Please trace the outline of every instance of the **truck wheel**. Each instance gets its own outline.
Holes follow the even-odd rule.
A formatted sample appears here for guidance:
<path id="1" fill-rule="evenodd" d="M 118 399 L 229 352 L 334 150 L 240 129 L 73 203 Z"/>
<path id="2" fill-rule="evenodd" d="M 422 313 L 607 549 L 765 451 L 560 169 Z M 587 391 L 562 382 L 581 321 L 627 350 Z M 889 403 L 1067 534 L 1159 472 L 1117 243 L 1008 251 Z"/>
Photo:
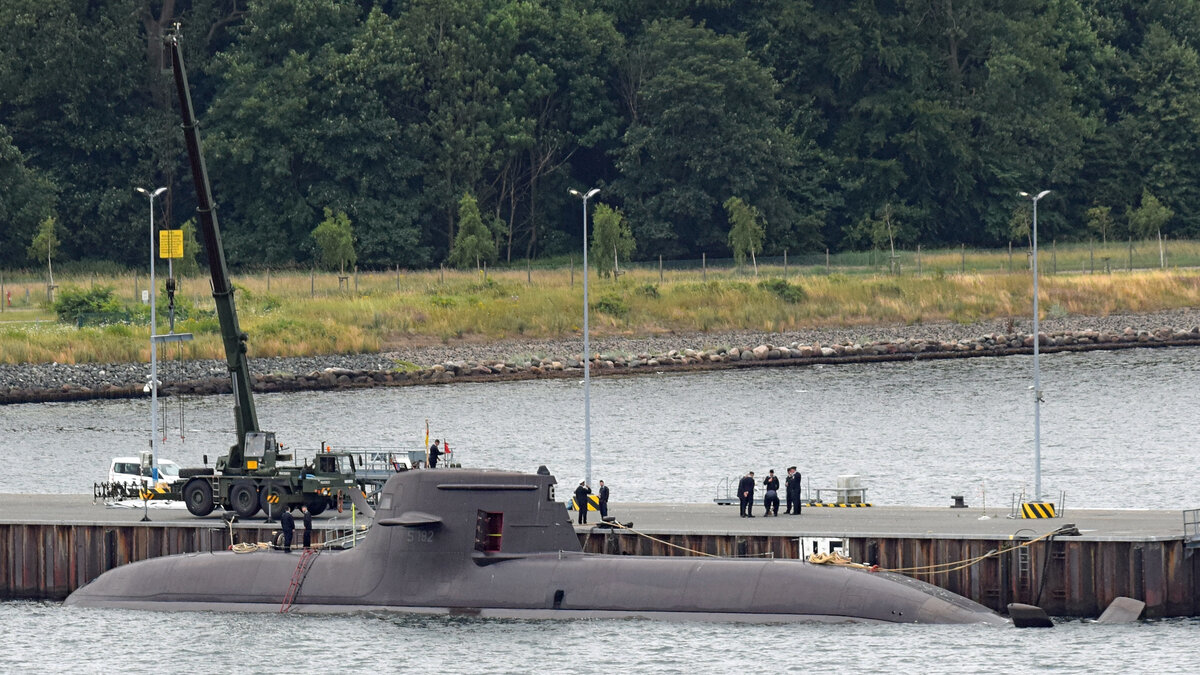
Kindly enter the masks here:
<path id="1" fill-rule="evenodd" d="M 194 516 L 201 517 L 209 515 L 214 510 L 214 500 L 211 486 L 208 481 L 202 478 L 192 478 L 186 484 L 182 493 L 188 511 Z"/>
<path id="2" fill-rule="evenodd" d="M 310 514 L 314 516 L 318 516 L 326 510 L 328 502 L 327 503 L 327 498 L 319 495 L 309 495 L 305 502 Z"/>
<path id="3" fill-rule="evenodd" d="M 233 485 L 229 493 L 229 499 L 232 506 L 237 515 L 244 519 L 254 516 L 259 510 L 259 496 L 256 484 L 250 480 L 240 480 Z"/>
<path id="4" fill-rule="evenodd" d="M 290 501 L 291 490 L 286 485 L 268 484 L 263 487 L 260 493 L 260 507 L 265 514 L 271 519 L 278 519 L 284 510 L 287 509 Z M 272 497 L 278 498 L 274 503 L 270 502 Z"/>

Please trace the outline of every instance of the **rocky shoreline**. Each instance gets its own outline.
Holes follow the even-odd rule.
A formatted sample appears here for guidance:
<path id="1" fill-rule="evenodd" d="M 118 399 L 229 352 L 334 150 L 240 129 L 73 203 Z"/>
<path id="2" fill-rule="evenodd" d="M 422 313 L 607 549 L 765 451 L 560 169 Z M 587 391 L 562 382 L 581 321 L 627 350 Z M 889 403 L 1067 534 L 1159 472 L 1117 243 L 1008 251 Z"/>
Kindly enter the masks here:
<path id="1" fill-rule="evenodd" d="M 784 333 L 703 333 L 644 336 L 599 336 L 592 339 L 592 371 L 594 375 L 629 374 L 684 370 L 998 356 L 1032 352 L 1031 320 L 950 324 L 844 327 Z M 255 392 L 316 390 L 581 376 L 582 339 L 550 341 L 501 341 L 476 344 L 460 343 L 404 347 L 386 353 L 255 359 L 250 363 L 256 377 Z M 1040 345 L 1042 352 L 1200 345 L 1200 310 L 1190 309 L 1151 314 L 1051 319 L 1039 323 Z M 0 404 L 145 396 L 149 365 L 143 363 L 122 364 L 40 364 L 0 365 Z M 159 363 L 161 395 L 204 395 L 230 392 L 224 361 L 163 361 Z"/>

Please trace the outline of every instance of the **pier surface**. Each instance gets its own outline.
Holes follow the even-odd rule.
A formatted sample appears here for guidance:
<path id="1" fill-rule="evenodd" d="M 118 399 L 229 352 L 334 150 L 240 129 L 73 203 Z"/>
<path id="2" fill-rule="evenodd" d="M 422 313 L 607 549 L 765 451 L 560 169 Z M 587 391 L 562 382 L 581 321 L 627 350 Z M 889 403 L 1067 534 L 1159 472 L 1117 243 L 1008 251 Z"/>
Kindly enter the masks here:
<path id="1" fill-rule="evenodd" d="M 739 517 L 736 507 L 713 504 L 612 503 L 609 512 L 621 524 L 633 523 L 630 531 L 599 526 L 599 513 L 589 513 L 590 524 L 575 527 L 585 551 L 637 555 L 712 555 L 803 559 L 812 553 L 838 551 L 861 563 L 901 571 L 1001 611 L 1011 602 L 1037 604 L 1056 616 L 1096 617 L 1118 595 L 1146 601 L 1145 617 L 1200 616 L 1200 555 L 1188 555 L 1181 511 L 1069 509 L 1054 519 L 1013 519 L 1002 509 L 876 506 L 859 508 L 805 507 L 799 516 L 764 517 L 758 504 L 753 519 Z M 192 517 L 184 508 L 148 508 L 149 522 L 142 522 L 142 508 L 110 508 L 86 495 L 0 495 L 0 600 L 22 598 L 59 599 L 107 570 L 130 562 L 171 554 L 227 550 L 232 542 L 270 542 L 280 527 L 259 516 L 227 525 L 220 510 L 205 518 Z M 314 543 L 349 533 L 352 524 L 349 504 L 342 514 L 332 510 L 314 518 Z M 1074 525 L 1080 534 L 1051 534 L 1067 525 Z"/>
<path id="2" fill-rule="evenodd" d="M 1183 538 L 1183 524 L 1181 511 L 1114 509 L 1068 509 L 1055 519 L 1015 519 L 999 509 L 881 506 L 859 508 L 805 507 L 801 515 L 762 516 L 761 504 L 755 507 L 754 518 L 741 518 L 735 506 L 698 503 L 613 503 L 608 513 L 622 523 L 633 523 L 633 530 L 656 535 L 719 536 L 779 536 L 962 539 L 1002 539 L 1012 535 L 1031 539 L 1072 523 L 1080 530 L 1079 540 L 1108 541 L 1158 541 Z M 220 508 L 202 519 L 191 515 L 177 501 L 169 509 L 152 502 L 146 512 L 152 522 L 142 524 L 143 508 L 110 508 L 88 495 L 0 494 L 0 524 L 89 526 L 140 525 L 155 527 L 225 527 Z M 341 514 L 331 509 L 314 518 L 314 529 L 347 528 L 352 515 L 348 503 Z M 272 526 L 260 515 L 234 524 L 234 528 L 255 529 Z M 580 534 L 596 530 L 601 517 L 592 511 L 587 525 L 575 526 Z M 574 522 L 577 513 L 569 512 Z"/>
<path id="3" fill-rule="evenodd" d="M 897 537 L 947 539 L 994 539 L 1016 534 L 1030 539 L 1053 531 L 1067 524 L 1076 525 L 1083 539 L 1099 541 L 1154 541 L 1181 538 L 1184 532 L 1181 511 L 1069 509 L 1053 519 L 1011 519 L 1005 510 L 972 508 L 875 506 L 864 508 L 804 507 L 800 515 L 763 516 L 761 504 L 755 507 L 753 519 L 739 517 L 737 507 L 712 504 L 633 504 L 611 503 L 608 513 L 622 523 L 632 522 L 634 530 L 652 533 L 690 535 L 776 536 L 780 535 L 834 537 Z M 593 511 L 586 526 L 577 526 L 577 532 L 593 529 L 601 518 Z"/>

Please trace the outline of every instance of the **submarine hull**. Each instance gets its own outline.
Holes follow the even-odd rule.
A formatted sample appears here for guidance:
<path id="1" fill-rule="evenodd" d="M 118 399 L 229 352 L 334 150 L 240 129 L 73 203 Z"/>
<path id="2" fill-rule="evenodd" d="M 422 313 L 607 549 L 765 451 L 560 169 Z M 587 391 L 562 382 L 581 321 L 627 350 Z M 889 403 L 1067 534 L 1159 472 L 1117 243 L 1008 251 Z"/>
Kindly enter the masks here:
<path id="1" fill-rule="evenodd" d="M 371 531 L 358 549 L 320 552 L 311 562 L 289 610 L 315 613 L 385 611 L 516 618 L 641 617 L 657 619 L 754 622 L 853 621 L 912 623 L 1007 623 L 1001 616 L 968 599 L 902 575 L 788 560 L 621 556 L 583 553 L 563 504 L 553 501 L 554 478 L 548 475 L 456 470 L 397 473 L 385 486 Z M 246 554 L 227 552 L 186 554 L 146 560 L 110 570 L 71 595 L 66 605 L 162 610 L 280 611 L 301 558 L 296 554 L 265 551 Z"/>

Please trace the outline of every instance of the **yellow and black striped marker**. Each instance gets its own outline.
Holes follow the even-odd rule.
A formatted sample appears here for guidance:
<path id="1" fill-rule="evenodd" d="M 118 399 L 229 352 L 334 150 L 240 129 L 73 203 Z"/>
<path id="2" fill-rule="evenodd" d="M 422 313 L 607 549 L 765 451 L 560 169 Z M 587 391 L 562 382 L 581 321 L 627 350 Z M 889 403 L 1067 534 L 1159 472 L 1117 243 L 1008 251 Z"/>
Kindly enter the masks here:
<path id="1" fill-rule="evenodd" d="M 587 498 L 589 511 L 598 511 L 598 505 L 599 503 L 597 495 L 589 495 Z M 575 498 L 572 498 L 572 510 L 579 510 L 579 506 Z"/>
<path id="2" fill-rule="evenodd" d="M 822 507 L 845 508 L 852 508 L 871 507 L 872 503 L 833 503 L 816 502 L 812 503 L 808 503 L 807 506 L 812 507 Z"/>
<path id="3" fill-rule="evenodd" d="M 1026 502 L 1022 504 L 1022 518 L 1027 519 L 1057 518 L 1053 503 L 1043 502 Z"/>
<path id="4" fill-rule="evenodd" d="M 266 501 L 270 504 L 278 504 L 280 500 L 279 494 L 272 492 L 273 493 L 268 493 L 266 497 Z"/>
<path id="5" fill-rule="evenodd" d="M 143 489 L 139 491 L 140 497 L 143 500 L 151 500 L 157 495 L 166 495 L 169 491 L 168 489 L 160 486 L 156 487 Z"/>

